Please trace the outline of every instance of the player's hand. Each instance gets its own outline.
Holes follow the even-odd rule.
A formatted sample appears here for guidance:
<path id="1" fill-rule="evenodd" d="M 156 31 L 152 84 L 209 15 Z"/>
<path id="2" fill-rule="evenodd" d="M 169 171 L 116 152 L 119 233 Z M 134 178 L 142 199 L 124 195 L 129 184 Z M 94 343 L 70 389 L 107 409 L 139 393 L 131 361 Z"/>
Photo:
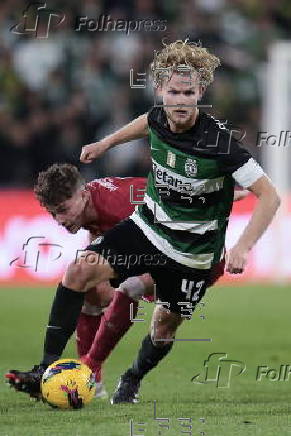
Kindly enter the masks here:
<path id="1" fill-rule="evenodd" d="M 82 149 L 80 157 L 80 161 L 83 163 L 87 163 L 87 164 L 92 162 L 96 159 L 100 157 L 106 150 L 107 149 L 102 141 L 99 142 L 90 144 L 89 144 L 82 147 Z"/>
<path id="2" fill-rule="evenodd" d="M 241 247 L 237 244 L 231 249 L 226 253 L 226 271 L 233 274 L 240 274 L 244 271 L 247 261 L 249 251 Z"/>
<path id="3" fill-rule="evenodd" d="M 234 201 L 238 201 L 242 200 L 248 196 L 250 192 L 247 190 L 235 190 L 234 193 Z"/>

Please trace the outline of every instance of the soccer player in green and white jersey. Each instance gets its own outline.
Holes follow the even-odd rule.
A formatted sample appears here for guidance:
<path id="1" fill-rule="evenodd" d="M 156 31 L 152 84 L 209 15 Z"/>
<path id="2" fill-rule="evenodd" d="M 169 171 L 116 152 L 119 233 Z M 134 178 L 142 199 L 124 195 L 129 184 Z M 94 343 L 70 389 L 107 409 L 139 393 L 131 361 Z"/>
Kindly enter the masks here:
<path id="1" fill-rule="evenodd" d="M 153 77 L 163 104 L 152 109 L 115 133 L 94 144 L 83 147 L 81 161 L 87 163 L 97 158 L 109 148 L 133 139 L 149 135 L 152 160 L 152 170 L 149 174 L 144 204 L 139 206 L 130 218 L 110 231 L 98 247 L 88 247 L 96 252 L 103 253 L 105 249 L 110 249 L 115 253 L 126 255 L 143 253 L 147 256 L 156 254 L 167 255 L 167 264 L 146 266 L 144 262 L 129 271 L 120 265 L 108 265 L 108 273 L 123 279 L 129 275 L 136 275 L 148 270 L 155 280 L 157 296 L 163 303 L 156 306 L 153 316 L 151 334 L 145 337 L 135 363 L 122 375 L 111 403 L 135 402 L 141 379 L 171 350 L 177 328 L 182 322 L 183 302 L 188 301 L 187 311 L 193 309 L 203 296 L 215 267 L 224 256 L 225 234 L 232 205 L 235 182 L 254 193 L 259 200 L 247 226 L 235 245 L 226 255 L 226 270 L 234 274 L 243 272 L 249 252 L 270 223 L 280 203 L 279 197 L 274 187 L 262 169 L 247 150 L 233 137 L 232 132 L 226 129 L 212 117 L 197 108 L 206 88 L 213 80 L 213 74 L 220 61 L 206 49 L 198 45 L 181 41 L 177 41 L 164 47 L 156 56 L 151 66 Z M 76 285 L 70 281 L 68 285 L 79 291 Z"/>

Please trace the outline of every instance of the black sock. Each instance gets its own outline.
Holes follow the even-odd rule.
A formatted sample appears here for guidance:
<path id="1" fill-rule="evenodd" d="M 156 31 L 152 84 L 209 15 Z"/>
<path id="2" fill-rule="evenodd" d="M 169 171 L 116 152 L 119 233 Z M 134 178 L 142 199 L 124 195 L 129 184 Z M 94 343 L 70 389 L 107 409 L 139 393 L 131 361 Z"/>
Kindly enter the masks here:
<path id="1" fill-rule="evenodd" d="M 158 347 L 153 344 L 150 335 L 147 335 L 143 340 L 142 345 L 139 351 L 138 356 L 132 366 L 131 371 L 135 376 L 141 379 L 163 359 L 170 351 L 173 345 L 173 341 L 168 343 L 165 345 Z"/>
<path id="2" fill-rule="evenodd" d="M 84 300 L 85 296 L 85 292 L 77 292 L 63 286 L 61 282 L 58 286 L 51 310 L 48 323 L 44 345 L 44 351 L 42 363 L 40 364 L 46 367 L 52 363 L 60 357 L 68 341 L 75 330 Z"/>

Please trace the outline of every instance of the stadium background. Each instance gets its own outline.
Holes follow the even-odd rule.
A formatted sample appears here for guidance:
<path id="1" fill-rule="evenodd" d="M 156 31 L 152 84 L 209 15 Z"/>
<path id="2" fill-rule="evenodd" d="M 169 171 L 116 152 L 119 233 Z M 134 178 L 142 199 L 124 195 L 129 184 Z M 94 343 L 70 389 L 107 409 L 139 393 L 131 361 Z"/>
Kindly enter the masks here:
<path id="1" fill-rule="evenodd" d="M 3 1 L 0 6 L 0 85 L 1 89 L 0 120 L 1 157 L 0 164 L 0 202 L 1 206 L 0 235 L 0 281 L 4 283 L 22 283 L 55 282 L 68 261 L 68 255 L 85 244 L 84 233 L 72 238 L 54 224 L 29 193 L 39 172 L 55 162 L 69 162 L 78 165 L 86 180 L 106 176 L 145 176 L 149 168 L 149 153 L 146 139 L 118 147 L 96 163 L 85 165 L 78 163 L 81 145 L 96 141 L 150 108 L 154 101 L 148 69 L 154 50 L 161 49 L 161 39 L 188 38 L 192 41 L 200 41 L 221 58 L 222 67 L 217 70 L 214 84 L 208 90 L 203 103 L 214 105 L 209 111 L 222 121 L 228 120 L 246 132 L 245 144 L 262 164 L 263 154 L 268 146 L 258 146 L 258 132 L 263 130 L 265 88 L 271 46 L 279 40 L 286 40 L 290 35 L 291 5 L 286 1 L 231 1 L 217 0 L 176 2 L 144 0 L 120 2 L 87 0 L 83 2 L 50 2 L 46 7 L 65 15 L 65 20 L 58 26 L 52 21 L 47 38 L 44 38 L 48 16 L 42 11 L 36 32 L 26 30 L 32 28 L 35 17 L 32 12 L 25 25 L 15 30 L 25 33 L 20 35 L 8 30 L 17 23 L 25 22 L 22 13 L 27 4 L 20 1 Z M 273 225 L 252 252 L 246 273 L 234 280 L 291 278 L 291 266 L 286 252 L 291 244 L 290 233 L 284 230 L 290 226 L 290 207 L 286 199 L 286 207 L 279 226 Z M 75 30 L 77 17 L 84 16 L 97 20 L 102 13 L 112 19 L 157 19 L 166 23 L 166 30 L 148 31 L 103 31 Z M 250 198 L 235 207 L 228 233 L 227 246 L 232 244 L 248 219 L 254 200 Z M 46 244 L 60 244 L 61 253 L 59 259 L 55 247 Z M 278 255 L 282 262 L 279 269 L 277 263 Z M 130 87 L 130 69 L 133 80 Z"/>
<path id="2" fill-rule="evenodd" d="M 47 39 L 38 37 L 31 31 L 19 36 L 8 29 L 22 20 L 22 13 L 27 3 L 15 0 L 3 1 L 0 5 L 0 265 L 0 314 L 1 374 L 11 366 L 27 368 L 38 361 L 48 310 L 54 291 L 49 285 L 56 284 L 73 252 L 85 244 L 86 234 L 81 231 L 75 236 L 68 235 L 42 210 L 33 197 L 32 188 L 38 172 L 55 162 L 71 162 L 79 167 L 86 180 L 106 176 L 146 175 L 149 167 L 148 145 L 142 140 L 116 149 L 93 165 L 80 165 L 79 160 L 80 146 L 99 139 L 148 109 L 154 103 L 147 67 L 163 38 L 199 40 L 222 59 L 222 67 L 217 70 L 215 81 L 206 94 L 204 103 L 211 103 L 216 119 L 229 120 L 246 132 L 245 144 L 264 167 L 269 154 L 265 147 L 257 147 L 257 132 L 265 129 L 264 120 L 272 118 L 273 102 L 266 108 L 268 89 L 273 87 L 268 75 L 272 46 L 291 39 L 291 3 L 287 0 L 184 0 L 155 0 L 49 1 L 46 7 L 63 12 L 66 18 L 60 26 L 51 26 Z M 129 413 L 125 407 L 113 412 L 105 405 L 100 406 L 98 434 L 92 429 L 96 422 L 94 406 L 85 411 L 85 421 L 81 422 L 79 412 L 69 419 L 50 413 L 40 405 L 31 405 L 24 397 L 8 392 L 6 387 L 0 386 L 0 436 L 45 436 L 53 434 L 78 436 L 82 434 L 128 435 L 128 418 L 149 419 L 152 414 L 152 382 L 156 388 L 155 397 L 161 404 L 161 416 L 194 416 L 197 424 L 199 416 L 207 416 L 207 427 L 200 423 L 195 434 L 207 428 L 207 435 L 255 434 L 253 429 L 238 427 L 236 423 L 257 424 L 261 434 L 273 436 L 280 427 L 281 435 L 289 434 L 285 427 L 290 411 L 286 403 L 288 384 L 257 384 L 249 375 L 227 392 L 205 386 L 197 387 L 194 395 L 189 379 L 202 368 L 203 362 L 211 352 L 227 351 L 233 358 L 247 362 L 248 370 L 261 362 L 271 362 L 276 366 L 290 361 L 288 334 L 289 306 L 291 226 L 290 175 L 289 183 L 284 185 L 282 211 L 252 252 L 245 275 L 238 277 L 226 276 L 206 304 L 206 320 L 196 320 L 198 338 L 213 336 L 216 344 L 197 344 L 194 358 L 185 344 L 179 344 L 170 359 L 145 382 L 143 392 L 147 402 L 136 412 Z M 76 15 L 96 19 L 101 14 L 108 14 L 113 19 L 153 19 L 166 20 L 167 30 L 132 32 L 128 35 L 121 31 L 74 31 Z M 149 323 L 139 323 L 118 348 L 106 367 L 106 384 L 111 392 L 121 370 L 129 364 Z M 227 237 L 228 247 L 234 243 L 250 215 L 255 199 L 251 197 L 235 205 Z M 146 72 L 147 87 L 130 88 L 130 68 L 137 85 L 138 73 Z M 172 382 L 182 390 L 184 402 L 168 380 L 162 382 L 168 369 Z M 182 337 L 193 337 L 189 323 L 182 327 Z M 286 79 L 279 67 L 275 80 L 285 84 Z M 75 351 L 72 343 L 65 354 L 70 357 Z M 291 115 L 288 111 L 288 119 L 283 128 L 287 130 L 290 125 Z M 291 82 L 286 97 L 291 100 Z M 277 109 L 287 111 L 289 105 L 282 106 Z M 146 322 L 151 315 L 147 305 Z M 272 151 L 279 154 L 279 148 L 273 147 Z M 281 169 L 277 161 L 277 173 Z"/>

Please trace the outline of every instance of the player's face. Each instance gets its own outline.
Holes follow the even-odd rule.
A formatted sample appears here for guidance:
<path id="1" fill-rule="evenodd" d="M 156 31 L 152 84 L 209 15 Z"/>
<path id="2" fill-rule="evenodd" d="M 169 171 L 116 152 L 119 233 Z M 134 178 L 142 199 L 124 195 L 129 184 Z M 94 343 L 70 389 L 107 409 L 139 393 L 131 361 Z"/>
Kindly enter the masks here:
<path id="1" fill-rule="evenodd" d="M 84 189 L 82 189 L 73 194 L 71 198 L 61 203 L 57 206 L 49 209 L 49 211 L 53 217 L 58 223 L 66 228 L 68 232 L 75 234 L 82 227 L 84 219 L 84 212 L 87 204 L 89 200 L 89 193 Z"/>
<path id="2" fill-rule="evenodd" d="M 192 73 L 186 72 L 184 73 L 173 73 L 170 80 L 164 80 L 162 87 L 159 90 L 160 95 L 162 96 L 164 108 L 171 128 L 171 130 L 179 132 L 190 128 L 194 124 L 197 111 L 196 105 L 202 96 L 203 92 L 203 87 L 200 85 L 197 73 L 193 72 Z"/>

